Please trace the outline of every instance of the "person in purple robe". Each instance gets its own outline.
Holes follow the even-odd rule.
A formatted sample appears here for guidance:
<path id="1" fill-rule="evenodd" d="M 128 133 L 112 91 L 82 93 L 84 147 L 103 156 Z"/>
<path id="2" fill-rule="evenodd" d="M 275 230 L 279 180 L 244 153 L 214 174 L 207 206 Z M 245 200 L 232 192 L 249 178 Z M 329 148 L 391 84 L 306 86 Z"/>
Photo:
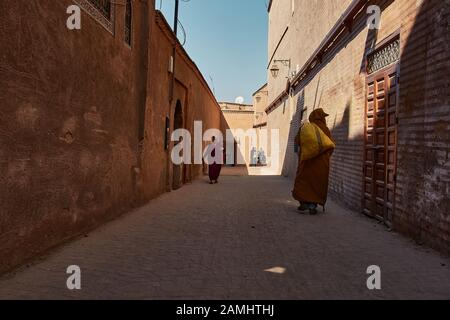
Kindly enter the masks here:
<path id="1" fill-rule="evenodd" d="M 221 172 L 223 161 L 223 159 L 221 162 L 222 149 L 220 144 L 216 142 L 216 138 L 212 136 L 212 143 L 209 147 L 209 155 L 210 155 L 208 163 L 209 165 L 209 174 L 210 184 L 217 184 Z"/>

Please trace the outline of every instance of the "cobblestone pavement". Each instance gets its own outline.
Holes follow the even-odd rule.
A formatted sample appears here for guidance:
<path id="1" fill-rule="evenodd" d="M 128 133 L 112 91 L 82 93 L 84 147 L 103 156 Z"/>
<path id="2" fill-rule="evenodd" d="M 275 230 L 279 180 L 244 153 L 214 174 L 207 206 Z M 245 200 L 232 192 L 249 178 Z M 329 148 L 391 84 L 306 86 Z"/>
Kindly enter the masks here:
<path id="1" fill-rule="evenodd" d="M 0 279 L 0 298 L 83 299 L 105 299 L 114 298 L 137 299 L 378 299 L 429 298 L 450 299 L 450 260 L 425 247 L 421 247 L 365 217 L 345 210 L 333 203 L 329 205 L 328 212 L 317 216 L 299 215 L 296 210 L 297 204 L 290 199 L 291 181 L 281 177 L 227 176 L 217 185 L 208 185 L 204 179 L 179 190 L 162 196 L 144 207 L 107 224 L 88 235 L 61 247 L 30 266 L 21 269 Z M 72 292 L 66 288 L 66 268 L 70 265 L 80 265 L 82 272 L 82 291 Z M 371 265 L 380 265 L 382 272 L 382 291 L 369 291 L 366 286 L 366 268 Z M 285 269 L 284 273 L 267 272 L 274 268 Z"/>

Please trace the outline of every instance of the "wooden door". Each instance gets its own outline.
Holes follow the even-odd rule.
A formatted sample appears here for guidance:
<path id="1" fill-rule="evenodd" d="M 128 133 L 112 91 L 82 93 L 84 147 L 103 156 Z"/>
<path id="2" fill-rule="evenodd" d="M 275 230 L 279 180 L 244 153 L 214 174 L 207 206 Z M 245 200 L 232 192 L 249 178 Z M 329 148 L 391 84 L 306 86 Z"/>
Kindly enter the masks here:
<path id="1" fill-rule="evenodd" d="M 393 66 L 369 76 L 368 75 L 366 87 L 365 140 L 364 171 L 364 192 L 363 209 L 365 214 L 376 218 L 384 222 L 389 225 L 391 223 L 395 208 L 396 161 L 397 125 L 398 83 L 398 72 L 397 66 Z"/>

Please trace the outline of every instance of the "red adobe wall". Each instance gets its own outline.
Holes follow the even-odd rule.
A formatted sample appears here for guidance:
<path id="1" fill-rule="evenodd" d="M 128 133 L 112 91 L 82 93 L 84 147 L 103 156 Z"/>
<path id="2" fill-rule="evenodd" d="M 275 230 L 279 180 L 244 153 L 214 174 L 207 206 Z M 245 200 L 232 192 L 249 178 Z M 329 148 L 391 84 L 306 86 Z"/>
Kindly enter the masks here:
<path id="1" fill-rule="evenodd" d="M 166 176 L 161 173 L 171 168 L 161 145 L 164 132 L 163 121 L 169 109 L 167 97 L 167 65 L 158 69 L 157 61 L 168 62 L 166 55 L 171 45 L 160 29 L 151 32 L 156 27 L 154 2 L 133 1 L 133 36 L 131 48 L 125 44 L 124 33 L 125 6 L 116 5 L 115 35 L 82 10 L 82 30 L 70 31 L 66 28 L 67 8 L 74 1 L 66 0 L 2 0 L 0 7 L 0 187 L 0 272 L 8 270 L 46 250 L 118 216 L 166 191 Z M 207 125 L 220 127 L 220 111 L 197 69 L 179 49 L 179 77 L 190 93 L 186 95 L 189 107 L 188 120 L 203 119 Z M 200 175 L 201 167 L 191 171 L 193 177 Z"/>
<path id="2" fill-rule="evenodd" d="M 170 79 L 168 72 L 168 58 L 172 51 L 173 35 L 161 17 L 155 18 L 154 2 L 133 1 L 133 35 L 131 48 L 125 44 L 124 31 L 125 6 L 115 5 L 114 36 L 96 20 L 82 10 L 82 30 L 70 31 L 66 28 L 67 7 L 74 2 L 67 0 L 53 1 L 3 0 L 0 6 L 0 186 L 0 272 L 8 270 L 46 250 L 99 225 L 171 189 L 172 167 L 168 157 L 170 153 L 164 149 L 165 116 L 170 116 L 173 129 L 174 110 L 167 101 Z M 185 125 L 190 129 L 194 120 L 203 120 L 205 128 L 221 126 L 221 112 L 215 99 L 199 71 L 181 47 L 177 51 L 177 78 L 174 97 L 184 102 Z M 190 167 L 186 174 L 186 182 L 202 174 L 202 165 Z"/>
<path id="3" fill-rule="evenodd" d="M 146 88 L 146 65 L 148 30 L 148 20 L 153 14 L 153 3 L 150 8 L 139 2 L 134 2 L 134 44 L 132 50 L 124 44 L 124 6 L 116 6 L 116 32 L 114 36 L 82 10 L 82 30 L 70 31 L 66 28 L 67 8 L 74 1 L 66 0 L 55 1 L 3 0 L 0 5 L 0 186 L 0 271 L 6 270 L 46 249 L 118 215 L 133 207 L 134 190 L 131 168 L 137 164 L 138 122 L 139 106 L 145 104 Z"/>
<path id="4" fill-rule="evenodd" d="M 175 63 L 175 85 L 173 101 L 170 103 L 170 90 L 172 75 L 169 71 L 170 58 L 173 54 L 173 47 L 176 41 L 169 26 L 161 14 L 157 13 L 150 42 L 151 52 L 149 59 L 149 78 L 146 120 L 145 148 L 142 159 L 142 187 L 142 193 L 149 197 L 153 197 L 165 191 L 173 189 L 172 183 L 173 177 L 173 168 L 170 158 L 170 151 L 164 149 L 164 137 L 166 117 L 169 117 L 172 131 L 174 127 L 175 110 L 177 101 L 180 101 L 183 111 L 183 127 L 190 131 L 193 139 L 194 121 L 202 121 L 204 131 L 212 128 L 221 129 L 222 113 L 209 87 L 198 69 L 178 42 Z M 192 165 L 185 168 L 187 182 L 203 174 L 202 165 Z"/>

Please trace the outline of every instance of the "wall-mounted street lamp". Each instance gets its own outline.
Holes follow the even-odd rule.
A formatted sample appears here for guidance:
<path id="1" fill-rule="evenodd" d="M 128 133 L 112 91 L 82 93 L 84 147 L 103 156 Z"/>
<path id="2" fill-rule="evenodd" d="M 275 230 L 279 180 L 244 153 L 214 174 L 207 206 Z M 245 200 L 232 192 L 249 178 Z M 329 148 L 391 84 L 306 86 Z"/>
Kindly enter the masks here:
<path id="1" fill-rule="evenodd" d="M 272 66 L 270 70 L 273 77 L 276 78 L 278 77 L 280 69 L 277 64 L 277 63 L 281 63 L 283 65 L 289 68 L 290 71 L 291 65 L 291 60 L 289 59 L 287 60 L 274 60 L 274 64 Z"/>

